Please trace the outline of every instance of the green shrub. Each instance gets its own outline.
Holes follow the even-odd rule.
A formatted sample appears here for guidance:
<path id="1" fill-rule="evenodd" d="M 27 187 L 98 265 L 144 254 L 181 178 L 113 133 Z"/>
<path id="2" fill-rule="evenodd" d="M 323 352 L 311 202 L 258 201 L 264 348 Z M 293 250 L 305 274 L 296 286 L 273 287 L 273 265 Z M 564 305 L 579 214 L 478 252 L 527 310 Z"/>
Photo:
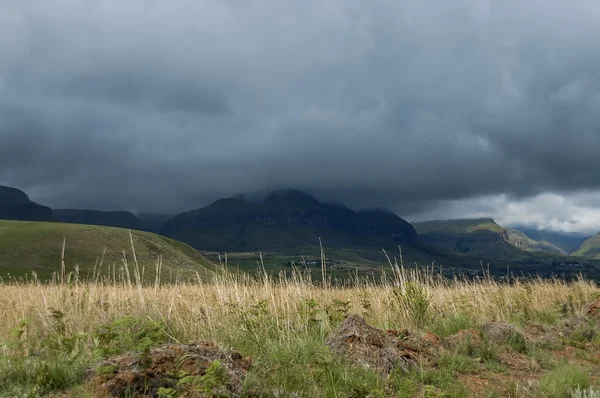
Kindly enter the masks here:
<path id="1" fill-rule="evenodd" d="M 51 392 L 68 388 L 81 383 L 84 377 L 85 365 L 80 361 L 73 361 L 66 354 L 58 353 L 53 353 L 38 357 L 30 357 L 22 356 L 5 359 L 0 362 L 0 395 L 11 396 L 42 396 Z"/>
<path id="2" fill-rule="evenodd" d="M 209 396 L 218 396 L 216 391 L 219 387 L 224 386 L 227 381 L 227 371 L 223 364 L 219 361 L 215 360 L 208 367 L 204 375 L 191 375 L 182 377 L 177 383 L 177 387 L 181 387 L 185 390 L 191 390 L 192 392 L 209 394 Z"/>
<path id="3" fill-rule="evenodd" d="M 450 336 L 462 330 L 465 330 L 475 328 L 477 325 L 475 320 L 467 314 L 462 313 L 448 317 L 441 317 L 435 320 L 430 330 L 435 334 L 439 336 L 444 337 Z"/>
<path id="4" fill-rule="evenodd" d="M 577 365 L 569 364 L 565 363 L 560 365 L 545 375 L 540 382 L 540 388 L 545 397 L 552 398 L 566 398 L 570 397 L 573 390 L 580 389 L 585 389 L 591 386 L 591 378 L 588 372 L 583 368 Z"/>
<path id="5" fill-rule="evenodd" d="M 510 349 L 515 352 L 526 354 L 529 352 L 529 346 L 524 336 L 521 333 L 517 332 L 512 334 L 508 339 L 507 344 Z"/>
<path id="6" fill-rule="evenodd" d="M 431 299 L 427 290 L 424 286 L 418 283 L 410 281 L 405 284 L 404 289 L 398 288 L 394 289 L 393 292 L 401 310 L 404 310 L 417 327 L 422 326 L 428 319 L 430 303 Z"/>
<path id="7" fill-rule="evenodd" d="M 116 320 L 109 324 L 100 326 L 95 333 L 93 338 L 95 343 L 95 354 L 104 357 L 116 355 L 130 351 L 141 353 L 145 353 L 152 347 L 165 343 L 168 339 L 168 335 L 165 324 L 158 322 L 136 318 L 132 316 L 126 316 Z"/>
<path id="8" fill-rule="evenodd" d="M 316 334 L 301 337 L 292 342 L 281 343 L 274 341 L 269 342 L 253 361 L 253 366 L 246 376 L 243 387 L 243 396 L 288 396 L 295 394 L 302 396 L 316 396 L 365 397 L 370 394 L 374 397 L 381 396 L 385 381 L 373 370 L 347 363 L 344 359 L 333 354 Z"/>

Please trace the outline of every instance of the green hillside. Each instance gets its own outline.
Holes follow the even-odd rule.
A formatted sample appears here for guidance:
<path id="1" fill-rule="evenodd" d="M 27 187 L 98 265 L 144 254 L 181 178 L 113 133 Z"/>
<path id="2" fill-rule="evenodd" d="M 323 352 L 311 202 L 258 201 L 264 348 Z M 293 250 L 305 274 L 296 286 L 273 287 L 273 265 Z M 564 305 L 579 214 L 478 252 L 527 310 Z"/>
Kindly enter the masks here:
<path id="1" fill-rule="evenodd" d="M 588 238 L 586 241 L 585 240 L 579 249 L 572 254 L 574 256 L 596 259 L 600 260 L 600 234 Z"/>
<path id="2" fill-rule="evenodd" d="M 561 249 L 565 253 L 573 253 L 579 250 L 584 241 L 591 237 L 576 233 L 568 233 L 564 232 L 539 229 L 525 226 L 515 226 L 515 228 L 524 233 L 529 237 L 535 240 L 548 242 Z"/>
<path id="3" fill-rule="evenodd" d="M 508 238 L 509 242 L 522 250 L 529 251 L 539 251 L 551 253 L 562 254 L 567 254 L 564 250 L 550 242 L 544 240 L 540 241 L 531 238 L 521 231 L 516 229 L 511 228 L 507 228 Z"/>
<path id="4" fill-rule="evenodd" d="M 432 233 L 436 232 L 453 233 L 461 234 L 473 232 L 479 230 L 489 230 L 494 232 L 501 233 L 505 231 L 503 227 L 494 222 L 494 220 L 490 218 L 474 218 L 472 219 L 460 219 L 436 220 L 412 223 L 419 235 Z"/>
<path id="5" fill-rule="evenodd" d="M 508 232 L 502 227 L 489 218 L 471 219 L 442 220 L 413 223 L 421 242 L 439 249 L 457 253 L 462 253 L 481 256 L 490 256 L 497 258 L 519 256 L 522 251 L 509 242 Z"/>
<path id="6" fill-rule="evenodd" d="M 40 278 L 47 278 L 60 269 L 63 240 L 66 239 L 65 261 L 67 272 L 79 265 L 81 277 L 91 275 L 96 263 L 100 261 L 104 253 L 102 273 L 106 275 L 109 265 L 115 264 L 118 273 L 123 261 L 123 249 L 130 267 L 130 272 L 133 272 L 133 259 L 129 234 L 129 230 L 111 227 L 59 223 L 39 222 L 11 221 L 0 220 L 0 274 L 3 278 L 7 275 L 20 276 L 35 271 Z M 132 231 L 133 239 L 137 258 L 140 268 L 144 268 L 146 279 L 153 280 L 155 276 L 155 263 L 161 254 L 163 263 L 162 270 L 163 278 L 175 277 L 180 270 L 184 277 L 193 277 L 197 271 L 201 276 L 207 276 L 213 266 L 210 261 L 186 244 L 148 232 Z"/>

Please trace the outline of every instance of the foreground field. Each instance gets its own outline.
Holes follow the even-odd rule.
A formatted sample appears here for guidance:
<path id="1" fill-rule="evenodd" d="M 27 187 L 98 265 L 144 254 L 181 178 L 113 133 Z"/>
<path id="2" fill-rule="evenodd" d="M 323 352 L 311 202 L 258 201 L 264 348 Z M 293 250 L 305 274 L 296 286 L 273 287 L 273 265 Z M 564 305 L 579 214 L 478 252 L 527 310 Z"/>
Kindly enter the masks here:
<path id="1" fill-rule="evenodd" d="M 223 273 L 202 284 L 143 285 L 134 283 L 6 284 L 0 286 L 0 338 L 3 353 L 0 362 L 0 396 L 123 396 L 190 397 L 199 396 L 296 397 L 592 397 L 594 388 L 600 387 L 600 308 L 593 305 L 600 297 L 596 284 L 582 280 L 569 284 L 556 280 L 538 280 L 507 285 L 488 280 L 476 282 L 447 282 L 397 269 L 381 282 L 358 281 L 347 287 L 318 286 L 299 272 L 274 281 L 266 275 L 244 278 Z"/>

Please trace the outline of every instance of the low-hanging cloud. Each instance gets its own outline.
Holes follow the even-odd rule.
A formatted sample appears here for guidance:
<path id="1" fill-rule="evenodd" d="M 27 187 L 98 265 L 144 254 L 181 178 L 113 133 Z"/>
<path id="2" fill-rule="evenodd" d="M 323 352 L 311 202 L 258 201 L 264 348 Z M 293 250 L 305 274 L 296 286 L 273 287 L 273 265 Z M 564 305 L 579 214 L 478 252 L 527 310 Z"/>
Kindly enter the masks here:
<path id="1" fill-rule="evenodd" d="M 0 0 L 0 182 L 26 189 L 34 199 L 58 207 L 88 207 L 173 212 L 199 207 L 221 196 L 291 187 L 307 190 L 327 200 L 341 201 L 355 207 L 388 206 L 403 215 L 425 213 L 452 201 L 504 195 L 520 200 L 549 192 L 564 196 L 582 190 L 600 189 L 600 156 L 600 54 L 596 48 L 600 30 L 600 5 L 590 1 L 531 0 L 381 1 L 239 1 L 235 0 L 127 1 L 58 0 L 50 2 Z"/>

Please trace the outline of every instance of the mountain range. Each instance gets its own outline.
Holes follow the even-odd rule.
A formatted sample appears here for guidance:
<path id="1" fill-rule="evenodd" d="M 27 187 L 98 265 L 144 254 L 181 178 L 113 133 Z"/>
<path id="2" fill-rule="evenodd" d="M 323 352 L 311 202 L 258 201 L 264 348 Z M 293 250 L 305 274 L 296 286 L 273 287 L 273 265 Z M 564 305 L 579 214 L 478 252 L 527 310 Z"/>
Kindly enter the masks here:
<path id="1" fill-rule="evenodd" d="M 329 247 L 349 247 L 364 248 L 412 244 L 418 241 L 416 232 L 413 226 L 393 213 L 382 210 L 368 210 L 357 212 L 339 204 L 324 204 L 304 192 L 293 190 L 285 190 L 271 193 L 262 201 L 250 200 L 241 195 L 230 198 L 218 200 L 210 205 L 200 209 L 180 214 L 165 223 L 160 234 L 180 240 L 203 250 L 218 251 L 238 251 L 279 250 L 319 245 L 319 237 L 323 245 Z"/>
<path id="2" fill-rule="evenodd" d="M 217 252 L 240 253 L 269 252 L 284 256 L 303 256 L 320 252 L 321 247 L 326 248 L 330 257 L 358 264 L 363 262 L 372 264 L 386 262 L 382 248 L 395 257 L 401 256 L 406 263 L 441 264 L 449 271 L 481 269 L 481 262 L 490 263 L 498 270 L 509 268 L 530 272 L 552 273 L 569 271 L 574 267 L 586 267 L 600 273 L 600 235 L 586 240 L 582 237 L 522 228 L 505 228 L 489 218 L 442 220 L 410 223 L 388 210 L 376 209 L 355 211 L 339 203 L 323 203 L 307 193 L 297 190 L 274 191 L 261 200 L 238 195 L 218 200 L 207 206 L 172 216 L 143 213 L 136 215 L 130 212 L 63 209 L 52 209 L 32 202 L 24 192 L 14 188 L 0 186 L 0 219 L 59 222 L 69 224 L 107 226 L 155 232 L 206 253 Z"/>

